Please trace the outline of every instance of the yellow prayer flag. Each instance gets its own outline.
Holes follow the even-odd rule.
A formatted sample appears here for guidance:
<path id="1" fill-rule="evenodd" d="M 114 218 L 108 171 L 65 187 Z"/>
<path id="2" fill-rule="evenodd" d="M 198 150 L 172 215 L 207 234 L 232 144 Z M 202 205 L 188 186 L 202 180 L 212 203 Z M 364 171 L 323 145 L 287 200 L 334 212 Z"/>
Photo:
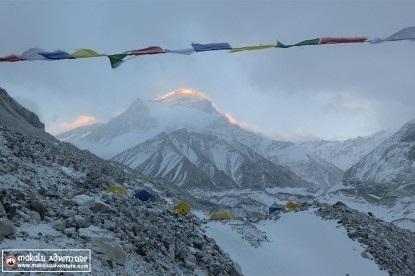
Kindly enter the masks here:
<path id="1" fill-rule="evenodd" d="M 237 48 L 232 48 L 230 52 L 232 53 L 233 52 L 238 52 L 248 50 L 260 50 L 270 48 L 276 47 L 273 45 L 259 45 L 257 46 L 249 46 Z"/>
<path id="2" fill-rule="evenodd" d="M 78 49 L 77 51 L 72 54 L 69 55 L 73 57 L 74 58 L 89 58 L 93 57 L 106 56 L 105 54 L 99 54 L 93 50 L 89 49 Z"/>

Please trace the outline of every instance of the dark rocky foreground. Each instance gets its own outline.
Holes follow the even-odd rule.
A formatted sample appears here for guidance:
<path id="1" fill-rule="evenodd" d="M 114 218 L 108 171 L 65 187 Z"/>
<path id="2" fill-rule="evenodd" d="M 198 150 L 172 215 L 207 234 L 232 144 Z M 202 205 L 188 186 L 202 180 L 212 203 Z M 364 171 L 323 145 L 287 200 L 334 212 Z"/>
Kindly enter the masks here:
<path id="1" fill-rule="evenodd" d="M 3 244 L 11 244 L 15 241 L 31 244 L 35 243 L 44 248 L 61 248 L 67 246 L 82 248 L 90 248 L 94 251 L 92 257 L 93 263 L 92 274 L 101 275 L 189 275 L 241 275 L 240 267 L 229 258 L 213 240 L 204 235 L 200 227 L 201 221 L 191 214 L 186 215 L 174 213 L 163 198 L 163 193 L 159 194 L 162 198 L 156 203 L 141 202 L 131 195 L 134 190 L 142 188 L 145 182 L 139 175 L 131 174 L 125 167 L 105 161 L 87 152 L 57 141 L 51 144 L 49 139 L 44 140 L 40 137 L 31 137 L 0 126 L 0 239 Z M 45 159 L 45 151 L 57 155 L 65 159 L 90 166 L 91 172 L 87 175 L 64 168 Z M 123 196 L 116 193 L 107 193 L 109 186 L 122 183 L 130 193 L 130 196 Z M 42 226 L 38 229 L 51 229 L 43 233 L 32 233 L 30 229 Z"/>
<path id="2" fill-rule="evenodd" d="M 405 229 L 400 228 L 391 223 L 389 223 L 375 217 L 369 213 L 368 214 L 349 208 L 344 203 L 338 202 L 332 205 L 321 203 L 314 203 L 313 206 L 318 208 L 316 213 L 326 219 L 336 220 L 341 225 L 345 227 L 350 238 L 359 242 L 367 248 L 362 254 L 363 257 L 373 259 L 381 268 L 386 270 L 392 275 L 415 275 L 415 233 Z"/>

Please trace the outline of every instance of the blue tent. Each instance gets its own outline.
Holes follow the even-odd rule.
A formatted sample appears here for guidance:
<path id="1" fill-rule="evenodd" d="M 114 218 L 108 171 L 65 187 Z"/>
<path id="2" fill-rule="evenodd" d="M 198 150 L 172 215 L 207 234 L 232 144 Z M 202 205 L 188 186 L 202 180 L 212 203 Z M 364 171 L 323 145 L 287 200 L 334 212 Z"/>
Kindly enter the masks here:
<path id="1" fill-rule="evenodd" d="M 269 208 L 269 214 L 271 214 L 275 212 L 279 212 L 283 210 L 283 206 L 274 202 Z"/>
<path id="2" fill-rule="evenodd" d="M 133 195 L 135 196 L 135 197 L 142 201 L 156 201 L 156 195 L 153 194 L 145 190 L 141 190 Z"/>

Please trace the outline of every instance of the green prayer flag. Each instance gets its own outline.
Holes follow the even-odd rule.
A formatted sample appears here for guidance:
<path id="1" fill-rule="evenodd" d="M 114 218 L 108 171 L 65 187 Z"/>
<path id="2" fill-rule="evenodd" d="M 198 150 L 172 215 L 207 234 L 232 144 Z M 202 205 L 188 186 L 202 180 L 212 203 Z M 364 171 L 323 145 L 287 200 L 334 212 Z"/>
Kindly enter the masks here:
<path id="1" fill-rule="evenodd" d="M 289 45 L 285 45 L 278 41 L 275 47 L 278 48 L 288 48 L 296 46 L 314 45 L 319 45 L 320 43 L 320 38 L 315 39 L 305 40 L 295 44 Z"/>
<path id="2" fill-rule="evenodd" d="M 272 48 L 275 46 L 273 45 L 260 45 L 256 46 L 249 46 L 237 48 L 232 48 L 230 52 L 232 52 L 230 53 L 242 51 L 249 50 L 259 50 L 263 49 Z"/>
<path id="3" fill-rule="evenodd" d="M 114 70 L 116 68 L 124 62 L 124 60 L 123 59 L 128 55 L 126 54 L 117 54 L 113 55 L 109 55 L 108 57 L 111 64 L 111 66 Z"/>
<path id="4" fill-rule="evenodd" d="M 316 38 L 318 39 L 305 40 L 294 45 L 296 46 L 311 45 L 319 45 L 320 41 L 320 38 Z"/>

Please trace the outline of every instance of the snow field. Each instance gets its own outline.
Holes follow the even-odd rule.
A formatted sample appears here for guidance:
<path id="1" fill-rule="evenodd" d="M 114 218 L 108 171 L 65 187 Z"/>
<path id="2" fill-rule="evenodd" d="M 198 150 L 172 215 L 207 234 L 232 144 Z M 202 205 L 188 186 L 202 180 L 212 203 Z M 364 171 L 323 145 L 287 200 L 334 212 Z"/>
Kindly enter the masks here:
<path id="1" fill-rule="evenodd" d="M 359 243 L 350 239 L 343 227 L 339 227 L 335 221 L 323 220 L 314 214 L 312 210 L 301 212 L 292 212 L 284 214 L 279 220 L 262 221 L 256 225 L 259 230 L 266 232 L 269 242 L 264 242 L 259 248 L 254 248 L 245 240 L 241 239 L 241 235 L 234 231 L 229 224 L 220 222 L 212 222 L 208 223 L 206 234 L 215 239 L 221 248 L 235 261 L 242 267 L 244 275 L 314 275 L 318 276 L 329 275 L 387 275 L 387 271 L 382 271 L 372 260 L 366 259 L 360 256 L 364 249 Z"/>

